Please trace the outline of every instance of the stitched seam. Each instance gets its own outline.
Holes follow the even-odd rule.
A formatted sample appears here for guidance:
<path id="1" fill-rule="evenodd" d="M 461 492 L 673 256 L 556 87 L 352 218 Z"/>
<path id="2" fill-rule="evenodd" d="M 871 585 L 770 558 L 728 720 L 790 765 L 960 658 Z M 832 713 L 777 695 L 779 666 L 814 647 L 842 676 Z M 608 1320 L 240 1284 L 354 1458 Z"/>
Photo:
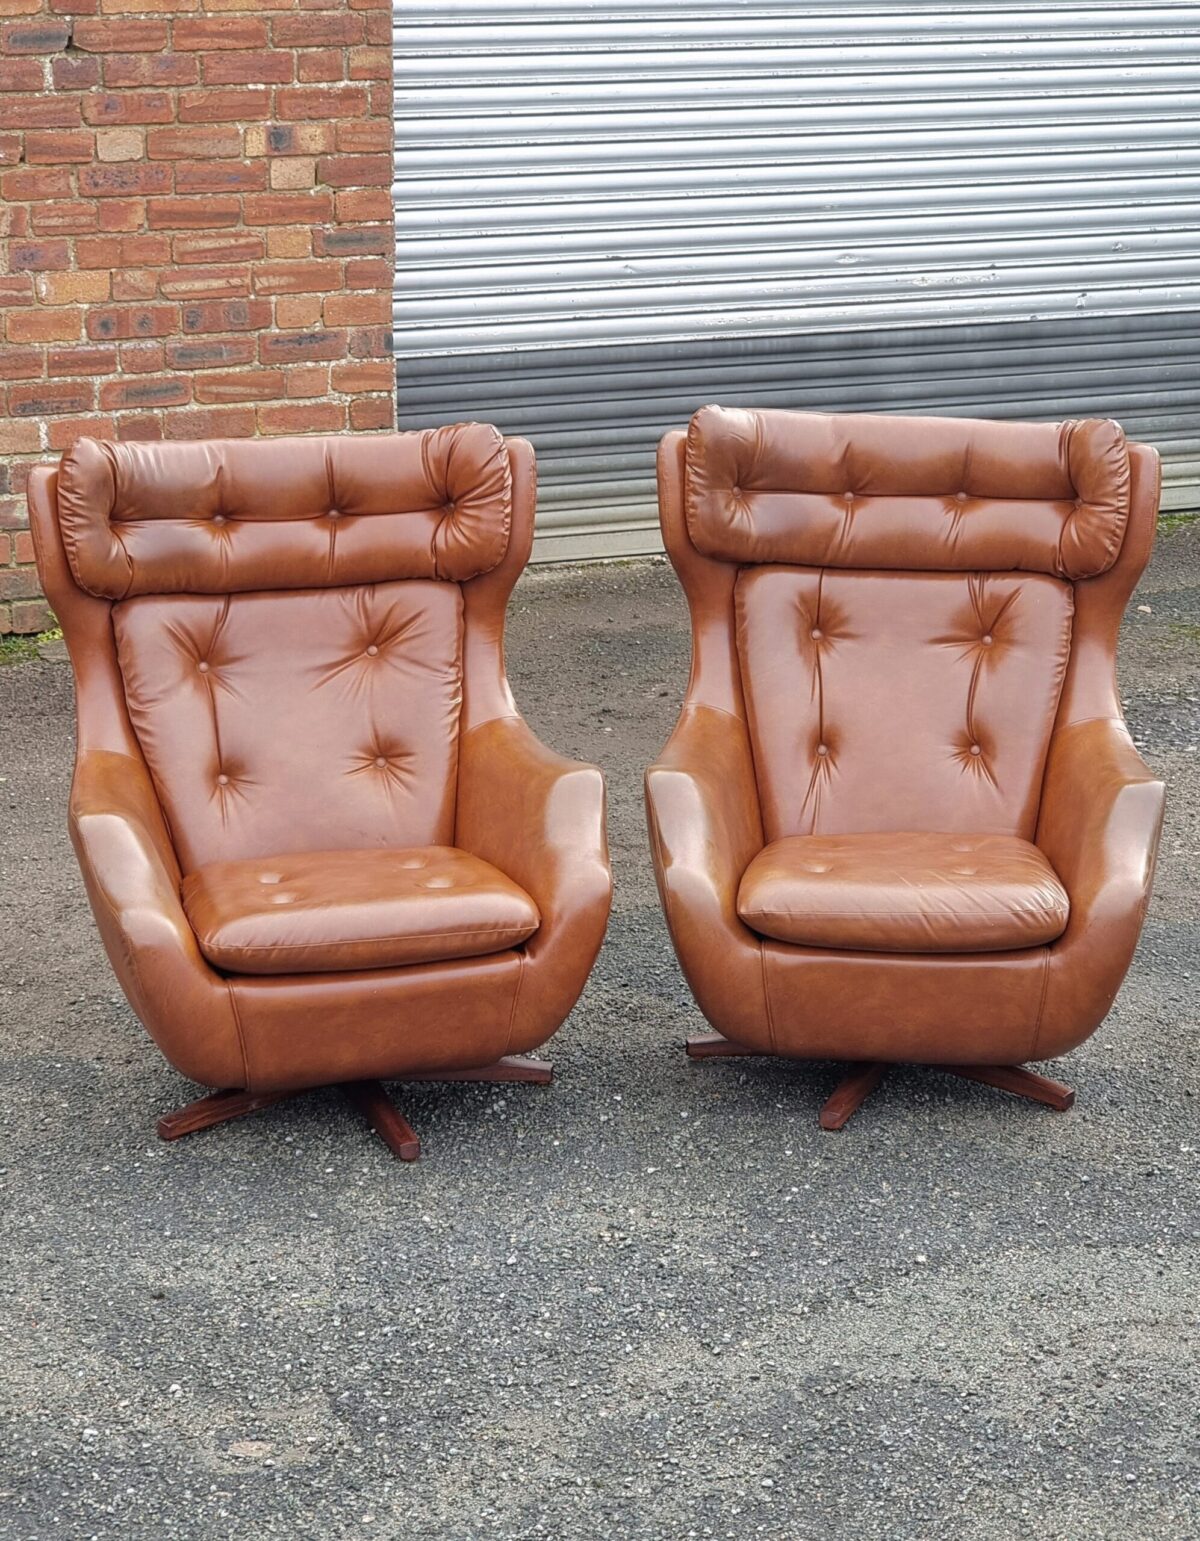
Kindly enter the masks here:
<path id="1" fill-rule="evenodd" d="M 1039 1057 L 1038 1051 L 1042 1027 L 1042 1022 L 1048 990 L 1050 954 L 1050 950 L 1048 946 L 1044 951 L 1043 977 L 1038 1010 L 1034 1028 L 1030 1053 L 1030 1058 L 1036 1061 Z"/>
<path id="2" fill-rule="evenodd" d="M 282 951 L 306 951 L 332 947 L 336 948 L 394 941 L 399 942 L 416 942 L 493 935 L 505 935 L 514 930 L 521 931 L 522 927 L 509 927 L 493 926 L 432 933 L 421 932 L 406 936 L 389 933 L 381 936 L 359 937 L 333 941 L 285 942 L 270 944 L 240 944 L 206 940 L 206 944 L 218 949 L 244 954 L 268 953 Z M 536 930 L 535 926 L 526 934 L 526 938 Z"/>
<path id="3" fill-rule="evenodd" d="M 768 983 L 765 948 L 765 942 L 760 938 L 760 966 L 763 992 L 770 1044 L 772 1053 L 777 1053 L 777 1041 Z"/>
<path id="4" fill-rule="evenodd" d="M 505 1041 L 504 1054 L 508 1054 L 515 1030 L 516 1013 L 526 966 L 527 954 L 523 951 L 519 954 L 520 960 L 518 978 L 513 998 L 509 1021 L 508 1030 Z"/>
<path id="5" fill-rule="evenodd" d="M 232 983 L 227 981 L 227 989 L 239 1044 L 243 1066 L 243 1078 L 246 1090 L 253 1090 L 251 1082 L 245 1036 L 238 1006 Z"/>

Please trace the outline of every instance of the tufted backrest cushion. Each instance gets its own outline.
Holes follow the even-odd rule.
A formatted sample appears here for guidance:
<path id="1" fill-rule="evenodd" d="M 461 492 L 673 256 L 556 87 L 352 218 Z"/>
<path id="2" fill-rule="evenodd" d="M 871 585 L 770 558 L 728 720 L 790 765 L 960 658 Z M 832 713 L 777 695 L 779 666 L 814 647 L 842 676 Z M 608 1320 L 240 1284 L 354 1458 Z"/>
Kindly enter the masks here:
<path id="1" fill-rule="evenodd" d="M 841 415 L 709 407 L 696 412 L 688 428 L 684 512 L 692 543 L 705 556 L 736 564 L 787 563 L 817 567 L 934 571 L 1028 571 L 1075 580 L 1098 575 L 1114 564 L 1130 511 L 1130 469 L 1125 437 L 1117 423 L 1095 420 L 1049 425 L 859 414 Z"/>
<path id="2" fill-rule="evenodd" d="M 736 638 L 766 837 L 887 831 L 960 831 L 1033 837 L 1045 757 L 1070 651 L 1074 589 L 1068 583 L 1040 574 L 907 573 L 762 566 L 742 569 L 735 586 Z"/>
<path id="3" fill-rule="evenodd" d="M 452 843 L 462 682 L 462 589 L 456 584 L 420 580 L 292 593 L 142 596 L 116 604 L 111 612 L 128 707 L 185 873 L 209 862 L 307 851 Z"/>
<path id="4" fill-rule="evenodd" d="M 58 482 L 59 520 L 66 554 L 77 584 L 91 594 L 114 600 L 156 593 L 222 594 L 436 578 L 462 582 L 493 569 L 507 552 L 513 491 L 507 447 L 496 428 L 473 423 L 394 435 L 164 443 L 79 441 L 62 459 Z"/>

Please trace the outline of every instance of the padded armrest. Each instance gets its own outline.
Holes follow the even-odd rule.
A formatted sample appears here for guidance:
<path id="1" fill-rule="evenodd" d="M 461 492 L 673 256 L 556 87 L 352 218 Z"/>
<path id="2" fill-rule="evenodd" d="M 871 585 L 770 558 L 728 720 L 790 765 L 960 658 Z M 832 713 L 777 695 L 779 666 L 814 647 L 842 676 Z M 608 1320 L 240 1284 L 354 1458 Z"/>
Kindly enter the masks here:
<path id="1" fill-rule="evenodd" d="M 514 715 L 488 720 L 465 733 L 460 744 L 455 845 L 495 865 L 528 892 L 538 906 L 542 923 L 524 949 L 522 978 L 515 1007 L 508 1051 L 519 1052 L 542 1043 L 566 1017 L 578 997 L 601 945 L 609 910 L 612 886 L 605 828 L 605 791 L 599 768 L 568 759 L 544 746 L 521 717 Z"/>
<path id="2" fill-rule="evenodd" d="M 1068 891 L 1071 909 L 1067 930 L 1053 946 L 1039 1041 L 1039 1056 L 1050 1057 L 1084 1040 L 1109 1010 L 1135 950 L 1149 897 L 1163 816 L 1165 789 L 1139 756 L 1122 721 L 1115 718 L 1093 718 L 1061 727 L 1051 737 L 1036 840 Z"/>
<path id="3" fill-rule="evenodd" d="M 740 1025 L 747 1044 L 760 1039 L 768 1027 L 758 937 L 739 919 L 736 906 L 740 877 L 764 845 L 759 800 L 747 730 L 740 718 L 715 707 L 686 705 L 671 738 L 646 774 L 647 813 L 664 913 L 682 968 L 705 1016 L 724 1031 Z"/>
<path id="4" fill-rule="evenodd" d="M 145 763 L 127 755 L 93 749 L 78 758 L 70 800 L 69 827 L 93 909 L 112 965 L 137 1015 L 176 1068 L 205 1085 L 227 1087 L 244 1085 L 245 1061 L 228 988 L 202 957 L 179 898 L 180 871 Z"/>

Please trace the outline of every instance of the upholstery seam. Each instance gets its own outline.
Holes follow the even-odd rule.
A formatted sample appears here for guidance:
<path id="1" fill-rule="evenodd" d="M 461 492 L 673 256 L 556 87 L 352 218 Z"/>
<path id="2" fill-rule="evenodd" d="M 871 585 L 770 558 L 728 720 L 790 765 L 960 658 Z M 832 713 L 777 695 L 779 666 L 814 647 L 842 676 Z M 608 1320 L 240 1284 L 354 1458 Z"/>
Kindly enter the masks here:
<path id="1" fill-rule="evenodd" d="M 246 1042 L 239 1009 L 231 981 L 226 981 L 229 998 L 236 1029 L 243 1066 L 243 1078 L 247 1092 L 252 1090 Z"/>
<path id="2" fill-rule="evenodd" d="M 504 1056 L 509 1053 L 515 1029 L 516 1013 L 525 971 L 527 958 L 527 953 L 523 949 L 519 955 L 520 960 L 518 978 L 514 992 L 504 1050 Z"/>
<path id="3" fill-rule="evenodd" d="M 482 928 L 465 928 L 461 930 L 418 934 L 409 938 L 399 937 L 393 932 L 380 936 L 356 938 L 337 941 L 319 941 L 252 945 L 248 944 L 234 945 L 227 944 L 223 950 L 250 955 L 283 951 L 306 951 L 330 947 L 343 947 L 392 941 L 411 940 L 415 942 L 451 939 L 458 937 L 479 937 L 491 934 L 502 934 L 514 928 L 507 926 L 493 926 Z M 210 947 L 219 948 L 221 943 L 207 942 Z M 527 935 L 531 935 L 539 928 L 535 926 Z"/>
<path id="4" fill-rule="evenodd" d="M 1044 952 L 1043 977 L 1038 1010 L 1035 1022 L 1029 1058 L 1036 1061 L 1039 1057 L 1038 1052 L 1042 1027 L 1042 1022 L 1048 989 L 1051 949 L 1046 945 Z"/>
<path id="5" fill-rule="evenodd" d="M 765 940 L 760 938 L 759 948 L 760 954 L 760 969 L 771 1052 L 777 1054 L 778 1052 L 775 1026 L 771 1004 L 766 963 Z"/>

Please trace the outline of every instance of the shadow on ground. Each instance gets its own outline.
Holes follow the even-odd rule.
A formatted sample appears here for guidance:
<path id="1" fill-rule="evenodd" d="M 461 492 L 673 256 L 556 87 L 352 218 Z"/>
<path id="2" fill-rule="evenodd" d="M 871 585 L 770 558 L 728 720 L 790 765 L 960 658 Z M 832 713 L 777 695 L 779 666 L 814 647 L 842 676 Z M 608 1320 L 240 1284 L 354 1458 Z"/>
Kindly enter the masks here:
<path id="1" fill-rule="evenodd" d="M 334 1096 L 322 1092 L 169 1148 L 153 1140 L 153 1118 L 195 1092 L 161 1061 L 117 991 L 97 941 L 63 827 L 72 733 L 69 670 L 40 661 L 1 670 L 0 1095 L 4 1124 L 0 1384 L 8 1426 L 0 1459 L 0 1536 L 6 1541 L 401 1538 L 437 1541 L 668 1541 L 699 1536 L 803 1541 L 1191 1536 L 1200 1533 L 1200 1453 L 1196 1450 L 1198 1241 L 1197 859 L 1200 855 L 1200 524 L 1166 534 L 1125 628 L 1121 675 L 1131 723 L 1148 759 L 1170 782 L 1168 823 L 1154 904 L 1130 981 L 1101 1033 L 1058 1069 L 1079 1091 L 1066 1117 L 934 1073 L 895 1073 L 842 1135 L 821 1134 L 815 1119 L 835 1066 L 685 1062 L 680 1041 L 701 1025 L 671 954 L 654 895 L 641 810 L 641 771 L 670 730 L 687 671 L 686 614 L 669 569 L 657 562 L 527 574 L 511 610 L 510 666 L 521 704 L 547 742 L 606 767 L 618 897 L 606 947 L 582 1001 L 550 1049 L 560 1077 L 552 1089 L 422 1085 L 395 1089 L 425 1143 L 420 1165 L 399 1167 Z"/>

